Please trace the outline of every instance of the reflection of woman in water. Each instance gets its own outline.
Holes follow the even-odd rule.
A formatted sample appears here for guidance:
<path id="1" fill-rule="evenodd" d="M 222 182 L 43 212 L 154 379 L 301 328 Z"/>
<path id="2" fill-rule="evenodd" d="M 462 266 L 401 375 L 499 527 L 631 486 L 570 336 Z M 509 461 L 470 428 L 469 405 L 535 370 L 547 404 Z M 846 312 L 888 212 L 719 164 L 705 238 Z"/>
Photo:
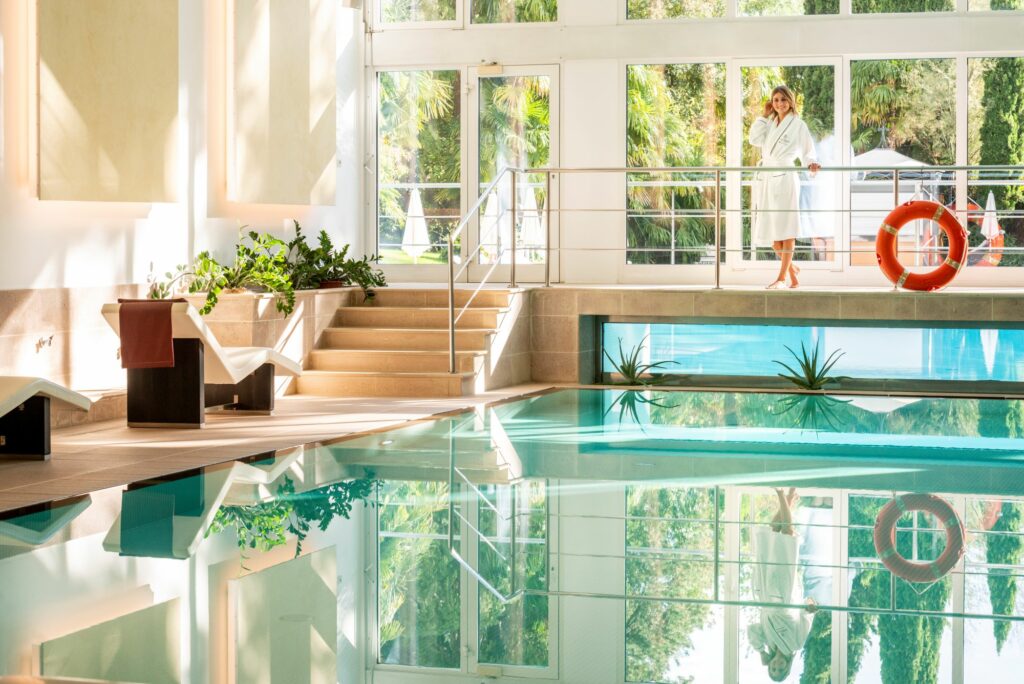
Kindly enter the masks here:
<path id="1" fill-rule="evenodd" d="M 792 263 L 795 241 L 800 233 L 799 204 L 799 177 L 797 173 L 786 171 L 768 171 L 757 174 L 752 190 L 752 205 L 753 211 L 752 246 L 771 246 L 782 262 L 777 279 L 767 287 L 773 289 L 785 287 L 788 275 L 792 288 L 798 287 L 799 268 Z M 760 116 L 752 124 L 748 137 L 750 144 L 761 149 L 761 165 L 768 167 L 791 167 L 798 158 L 813 174 L 819 169 L 812 137 L 807 126 L 798 116 L 794 94 L 787 86 L 781 85 L 774 89 Z"/>
<path id="2" fill-rule="evenodd" d="M 754 552 L 757 560 L 753 567 L 753 588 L 755 600 L 762 604 L 793 604 L 796 579 L 798 544 L 793 524 L 792 510 L 798 499 L 795 488 L 791 488 L 785 495 L 781 489 L 776 490 L 780 506 L 769 528 L 759 527 L 753 533 Z M 783 682 L 789 675 L 796 651 L 802 649 L 810 629 L 811 620 L 809 614 L 817 609 L 814 601 L 808 598 L 806 610 L 770 606 L 762 607 L 759 621 L 748 628 L 748 636 L 752 647 L 760 653 L 762 664 L 767 665 L 769 677 L 776 682 Z"/>

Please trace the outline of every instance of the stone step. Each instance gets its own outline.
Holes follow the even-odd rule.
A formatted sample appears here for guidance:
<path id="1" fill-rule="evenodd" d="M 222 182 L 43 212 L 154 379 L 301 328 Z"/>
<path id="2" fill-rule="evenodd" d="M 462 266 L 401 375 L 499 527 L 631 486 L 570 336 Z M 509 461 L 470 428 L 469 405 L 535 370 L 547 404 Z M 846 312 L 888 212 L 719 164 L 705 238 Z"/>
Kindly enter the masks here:
<path id="1" fill-rule="evenodd" d="M 449 329 L 449 312 L 447 308 L 427 308 L 403 306 L 374 306 L 372 307 L 342 307 L 338 309 L 335 319 L 335 324 L 340 327 L 427 328 L 438 328 Z M 498 307 L 472 307 L 462 312 L 456 310 L 455 314 L 459 317 L 457 328 L 496 328 L 502 309 Z"/>
<path id="2" fill-rule="evenodd" d="M 448 351 L 371 350 L 365 349 L 319 349 L 312 351 L 308 362 L 310 370 L 349 371 L 406 372 L 446 372 L 450 369 Z M 479 352 L 456 352 L 456 369 L 461 372 L 473 372 L 481 368 L 484 362 L 484 355 Z"/>
<path id="3" fill-rule="evenodd" d="M 385 372 L 323 371 L 309 370 L 297 379 L 296 391 L 304 395 L 358 397 L 456 397 L 473 393 L 473 373 L 465 373 Z"/>
<path id="4" fill-rule="evenodd" d="M 448 294 L 447 285 L 436 288 L 416 288 L 390 287 L 375 289 L 376 294 L 372 308 L 383 307 L 411 307 L 446 308 L 448 304 Z M 481 289 L 472 300 L 471 308 L 481 307 L 486 308 L 494 307 L 503 308 L 508 307 L 512 296 L 521 290 L 495 289 Z M 464 306 L 474 291 L 474 289 L 455 289 L 455 303 L 458 308 Z"/>
<path id="5" fill-rule="evenodd" d="M 445 329 L 358 327 L 332 327 L 324 330 L 321 340 L 321 348 L 332 349 L 372 350 L 446 351 L 449 346 L 449 331 Z M 494 329 L 459 329 L 456 333 L 456 351 L 477 351 L 482 352 L 486 350 L 489 336 L 494 334 Z"/>

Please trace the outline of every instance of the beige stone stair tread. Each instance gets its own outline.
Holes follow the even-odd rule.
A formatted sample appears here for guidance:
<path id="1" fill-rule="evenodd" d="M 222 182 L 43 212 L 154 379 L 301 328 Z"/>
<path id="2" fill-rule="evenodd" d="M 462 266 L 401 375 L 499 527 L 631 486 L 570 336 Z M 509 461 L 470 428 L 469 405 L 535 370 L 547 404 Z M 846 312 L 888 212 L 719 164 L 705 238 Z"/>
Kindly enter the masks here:
<path id="1" fill-rule="evenodd" d="M 372 306 L 339 306 L 338 310 L 379 311 L 395 312 L 396 311 L 412 311 L 416 312 L 431 311 L 447 311 L 448 307 L 430 307 L 376 305 Z M 482 307 L 471 306 L 466 311 L 481 312 L 495 312 L 499 313 L 508 312 L 511 307 L 480 306 Z M 455 306 L 457 310 L 464 307 Z"/>
<path id="2" fill-rule="evenodd" d="M 325 329 L 325 331 L 350 331 L 367 332 L 374 331 L 386 333 L 394 332 L 401 333 L 447 333 L 450 331 L 446 328 L 420 328 L 386 327 L 368 326 L 364 327 L 358 326 L 333 326 Z M 458 328 L 456 332 L 463 333 L 486 333 L 488 334 L 497 332 L 497 328 Z"/>
<path id="3" fill-rule="evenodd" d="M 465 378 L 472 377 L 476 374 L 471 371 L 461 371 L 453 373 L 438 371 L 342 371 L 311 369 L 309 370 L 304 370 L 304 376 L 345 376 L 358 377 L 371 376 L 410 377 L 448 378 L 457 376 Z"/>
<path id="4" fill-rule="evenodd" d="M 367 348 L 363 349 L 349 348 L 335 348 L 324 347 L 312 350 L 311 354 L 370 354 L 393 355 L 397 354 L 410 355 L 424 355 L 447 356 L 449 352 L 446 350 L 399 350 L 377 349 Z M 456 350 L 456 356 L 484 356 L 486 352 L 478 350 Z"/>

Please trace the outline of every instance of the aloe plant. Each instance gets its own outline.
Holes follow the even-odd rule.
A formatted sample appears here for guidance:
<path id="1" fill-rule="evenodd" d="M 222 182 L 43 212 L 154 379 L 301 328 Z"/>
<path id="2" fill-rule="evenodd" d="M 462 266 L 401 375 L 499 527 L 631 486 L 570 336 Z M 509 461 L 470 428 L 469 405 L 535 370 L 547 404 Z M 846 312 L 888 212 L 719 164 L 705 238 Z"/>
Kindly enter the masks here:
<path id="1" fill-rule="evenodd" d="M 662 361 L 645 364 L 640 362 L 640 358 L 645 347 L 646 335 L 638 346 L 634 347 L 628 354 L 624 351 L 622 344 L 622 338 L 618 338 L 619 358 L 618 362 L 610 356 L 607 350 L 602 351 L 612 365 L 615 371 L 623 377 L 625 383 L 616 384 L 637 385 L 651 385 L 660 384 L 669 379 L 664 376 L 656 376 L 650 375 L 652 371 L 660 370 L 666 366 L 674 365 L 673 361 Z"/>
<path id="2" fill-rule="evenodd" d="M 790 374 L 778 373 L 779 377 L 788 380 L 798 387 L 805 390 L 823 390 L 827 384 L 840 382 L 849 378 L 845 376 L 832 376 L 828 374 L 835 364 L 845 353 L 839 350 L 833 351 L 823 362 L 819 358 L 819 350 L 816 344 L 811 353 L 808 352 L 802 342 L 800 355 L 789 347 L 785 347 L 795 359 L 800 371 L 783 362 L 777 360 L 772 362 L 783 367 Z"/>

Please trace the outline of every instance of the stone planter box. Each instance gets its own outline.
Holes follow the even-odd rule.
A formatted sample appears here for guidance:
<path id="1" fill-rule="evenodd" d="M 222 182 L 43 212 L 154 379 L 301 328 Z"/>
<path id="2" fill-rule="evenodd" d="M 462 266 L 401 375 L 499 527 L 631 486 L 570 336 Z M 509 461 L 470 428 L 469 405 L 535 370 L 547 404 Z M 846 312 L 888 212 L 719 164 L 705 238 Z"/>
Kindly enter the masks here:
<path id="1" fill-rule="evenodd" d="M 332 325 L 338 307 L 360 305 L 363 300 L 362 290 L 356 287 L 296 291 L 295 311 L 287 318 L 277 310 L 274 295 L 262 293 L 221 294 L 214 310 L 203 318 L 223 347 L 260 346 L 270 347 L 303 364 L 316 345 L 323 331 Z M 279 392 L 288 393 L 294 392 L 294 378 L 281 378 L 278 385 Z M 197 309 L 205 303 L 205 294 L 185 296 Z"/>

